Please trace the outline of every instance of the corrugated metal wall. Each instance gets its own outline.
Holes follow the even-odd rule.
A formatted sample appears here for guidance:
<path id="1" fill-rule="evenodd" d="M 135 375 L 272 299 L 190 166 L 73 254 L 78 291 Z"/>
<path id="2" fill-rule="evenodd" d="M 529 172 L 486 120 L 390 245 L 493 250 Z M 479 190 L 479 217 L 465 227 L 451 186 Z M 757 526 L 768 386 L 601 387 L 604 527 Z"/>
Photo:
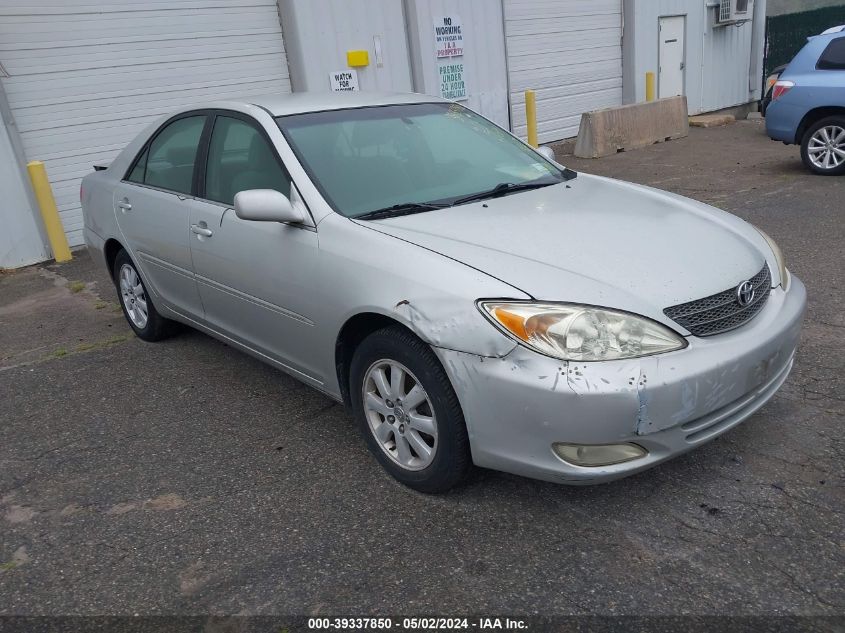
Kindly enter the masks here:
<path id="1" fill-rule="evenodd" d="M 504 0 L 506 38 L 512 120 L 515 133 L 523 137 L 526 133 L 524 106 L 524 90 L 530 88 L 537 92 L 538 131 L 540 143 L 571 137 L 577 134 L 582 112 L 622 104 L 622 0 Z"/>
<path id="2" fill-rule="evenodd" d="M 83 244 L 79 183 L 95 162 L 110 161 L 151 119 L 182 105 L 214 98 L 291 90 L 275 0 L 158 0 L 103 2 L 95 5 L 94 0 L 8 0 L 0 5 L 0 59 L 10 75 L 2 81 L 29 160 L 44 160 L 70 245 Z"/>
<path id="3" fill-rule="evenodd" d="M 433 33 L 435 20 L 440 20 L 445 16 L 459 16 L 462 23 L 464 53 L 459 59 L 465 69 L 464 77 L 467 85 L 467 100 L 462 103 L 507 129 L 509 124 L 508 95 L 502 8 L 500 3 L 492 0 L 405 0 L 415 91 L 440 96 L 440 78 L 438 72 Z"/>
<path id="4" fill-rule="evenodd" d="M 752 54 L 752 45 L 755 31 L 751 21 L 729 26 L 715 26 L 715 8 L 706 7 L 706 0 L 625 0 L 625 103 L 645 102 L 645 72 L 659 72 L 659 45 L 658 24 L 661 16 L 686 16 L 686 63 L 685 90 L 690 114 L 711 111 L 747 103 L 758 96 L 755 92 L 756 84 L 750 77 L 755 74 L 751 66 L 758 65 Z M 754 15 L 765 14 L 765 0 L 757 0 Z"/>
<path id="5" fill-rule="evenodd" d="M 279 0 L 286 42 L 288 47 L 293 86 L 296 91 L 328 91 L 330 87 L 329 76 L 330 72 L 348 69 L 346 55 L 348 50 L 369 50 L 369 65 L 357 69 L 360 89 L 367 91 L 393 91 L 408 92 L 413 90 L 402 2 L 395 0 Z M 380 39 L 382 60 L 376 59 L 375 36 Z"/>

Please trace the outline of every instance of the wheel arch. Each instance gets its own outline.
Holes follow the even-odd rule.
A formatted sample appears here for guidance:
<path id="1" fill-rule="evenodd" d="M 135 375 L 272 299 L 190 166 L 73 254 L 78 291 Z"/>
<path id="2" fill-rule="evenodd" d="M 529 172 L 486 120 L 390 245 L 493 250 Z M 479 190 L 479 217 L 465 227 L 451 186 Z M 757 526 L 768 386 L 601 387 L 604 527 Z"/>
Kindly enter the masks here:
<path id="1" fill-rule="evenodd" d="M 114 280 L 114 265 L 117 255 L 121 250 L 125 250 L 122 244 L 117 239 L 111 238 L 105 242 L 103 249 L 106 264 L 109 272 L 109 276 Z"/>
<path id="2" fill-rule="evenodd" d="M 809 128 L 822 119 L 832 116 L 840 116 L 845 118 L 845 107 L 841 106 L 823 106 L 809 111 L 802 119 L 796 130 L 795 144 L 801 145 L 805 134 Z"/>
<path id="3" fill-rule="evenodd" d="M 351 406 L 350 392 L 349 385 L 351 364 L 355 351 L 364 339 L 371 334 L 386 327 L 399 326 L 418 337 L 419 335 L 395 318 L 376 312 L 363 312 L 350 317 L 341 328 L 336 339 L 335 350 L 335 365 L 340 392 L 344 403 L 347 407 Z"/>

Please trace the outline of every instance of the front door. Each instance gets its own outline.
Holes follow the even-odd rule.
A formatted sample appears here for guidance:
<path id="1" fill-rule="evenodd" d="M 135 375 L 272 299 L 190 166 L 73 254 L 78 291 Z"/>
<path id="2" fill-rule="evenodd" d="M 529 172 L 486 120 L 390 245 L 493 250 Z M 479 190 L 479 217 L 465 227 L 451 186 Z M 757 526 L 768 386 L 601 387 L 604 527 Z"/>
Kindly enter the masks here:
<path id="1" fill-rule="evenodd" d="M 130 172 L 114 191 L 114 204 L 118 225 L 131 256 L 140 269 L 154 296 L 160 298 L 166 306 L 190 317 L 201 318 L 202 308 L 193 275 L 189 241 L 189 210 L 194 168 L 201 135 L 207 119 L 206 114 L 183 116 L 165 124 L 139 156 Z"/>
<path id="2" fill-rule="evenodd" d="M 219 332 L 273 359 L 307 378 L 323 382 L 316 369 L 314 345 L 317 294 L 312 282 L 317 270 L 318 244 L 316 228 L 309 226 L 296 226 L 275 222 L 246 221 L 237 217 L 233 208 L 234 193 L 251 189 L 274 189 L 292 197 L 290 179 L 270 142 L 257 123 L 246 117 L 232 113 L 217 115 L 209 144 L 203 199 L 191 202 L 190 240 L 194 269 L 207 324 Z"/>
<path id="3" fill-rule="evenodd" d="M 659 98 L 663 98 L 685 94 L 685 16 L 659 17 L 659 70 L 658 93 Z"/>

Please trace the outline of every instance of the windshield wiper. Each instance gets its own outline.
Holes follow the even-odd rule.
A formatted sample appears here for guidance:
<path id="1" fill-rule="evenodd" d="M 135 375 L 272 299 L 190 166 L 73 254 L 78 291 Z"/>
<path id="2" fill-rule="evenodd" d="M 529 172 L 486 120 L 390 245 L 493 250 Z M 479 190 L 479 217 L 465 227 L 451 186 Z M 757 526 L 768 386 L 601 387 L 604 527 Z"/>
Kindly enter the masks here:
<path id="1" fill-rule="evenodd" d="M 499 197 L 510 193 L 540 188 L 560 183 L 559 179 L 554 181 L 534 182 L 528 182 L 519 184 L 509 183 L 501 183 L 489 190 L 470 195 L 457 199 L 452 202 L 453 206 L 475 201 Z"/>
<path id="2" fill-rule="evenodd" d="M 428 202 L 417 203 L 416 202 L 398 204 L 388 207 L 371 211 L 355 217 L 352 219 L 365 220 L 371 220 L 396 217 L 444 208 L 450 205 L 440 203 Z"/>

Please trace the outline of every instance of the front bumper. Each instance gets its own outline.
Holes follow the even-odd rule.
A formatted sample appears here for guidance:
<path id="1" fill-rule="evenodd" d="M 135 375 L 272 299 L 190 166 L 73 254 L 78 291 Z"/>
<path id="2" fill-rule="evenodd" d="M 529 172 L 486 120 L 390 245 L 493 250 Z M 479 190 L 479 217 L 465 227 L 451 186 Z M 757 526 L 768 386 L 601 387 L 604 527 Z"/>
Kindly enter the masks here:
<path id="1" fill-rule="evenodd" d="M 478 466 L 561 483 L 582 484 L 605 482 L 638 472 L 690 450 L 737 425 L 763 406 L 785 381 L 791 368 L 806 304 L 806 289 L 794 275 L 788 291 L 774 288 L 765 308 L 750 322 L 733 331 L 710 338 L 689 337 L 689 347 L 676 352 L 625 361 L 578 363 L 551 359 L 520 346 L 501 359 L 480 357 L 447 349 L 435 349 L 454 386 L 466 417 L 473 459 Z M 551 451 L 553 442 L 594 445 L 633 442 L 649 451 L 643 458 L 616 465 L 591 468 L 574 466 L 561 460 Z"/>

